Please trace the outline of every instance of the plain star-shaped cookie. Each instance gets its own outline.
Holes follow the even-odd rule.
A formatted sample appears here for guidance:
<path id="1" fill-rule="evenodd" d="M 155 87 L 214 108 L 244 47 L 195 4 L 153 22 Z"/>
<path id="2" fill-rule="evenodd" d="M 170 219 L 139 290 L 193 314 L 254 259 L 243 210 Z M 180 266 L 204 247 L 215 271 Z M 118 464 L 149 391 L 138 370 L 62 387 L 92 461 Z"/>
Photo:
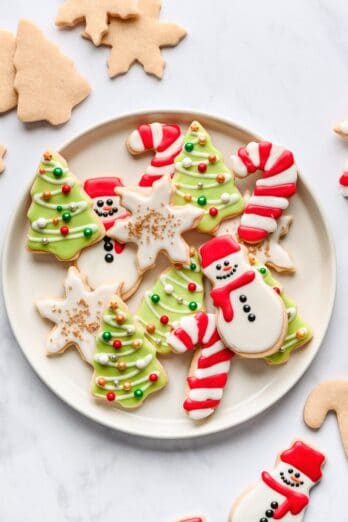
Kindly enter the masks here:
<path id="1" fill-rule="evenodd" d="M 123 19 L 127 19 L 138 15 L 138 10 L 133 0 L 65 0 L 64 4 L 60 7 L 55 22 L 57 26 L 62 28 L 75 26 L 85 21 L 86 25 L 85 30 L 85 35 L 89 37 L 96 46 L 100 45 L 102 39 L 108 30 L 108 22 L 111 17 L 119 17 Z"/>
<path id="2" fill-rule="evenodd" d="M 113 227 L 108 231 L 108 235 L 122 243 L 134 242 L 138 247 L 137 260 L 140 271 L 142 272 L 153 266 L 160 251 L 166 252 L 170 260 L 174 263 L 189 263 L 189 247 L 181 235 L 186 231 L 195 227 L 204 211 L 191 205 L 179 206 L 171 206 L 173 188 L 169 174 L 165 175 L 153 184 L 150 194 L 145 194 L 137 190 L 117 187 L 117 191 L 121 198 L 122 205 L 132 213 L 130 217 L 117 221 Z"/>
<path id="3" fill-rule="evenodd" d="M 145 72 L 152 74 L 162 79 L 165 63 L 160 50 L 161 47 L 177 45 L 180 41 L 187 34 L 185 29 L 173 23 L 164 23 L 159 20 L 161 5 L 160 0 L 139 0 L 138 6 L 141 14 L 134 20 L 123 20 L 113 19 L 110 24 L 108 34 L 102 39 L 102 44 L 113 48 L 108 61 L 109 71 L 109 76 L 114 77 L 127 72 L 134 62 L 138 62 L 143 65 Z"/>
<path id="4" fill-rule="evenodd" d="M 115 292 L 115 286 L 108 285 L 104 285 L 92 291 L 86 286 L 78 270 L 74 267 L 70 267 L 66 278 L 64 284 L 66 294 L 64 299 L 46 299 L 36 303 L 38 309 L 41 316 L 56 324 L 48 336 L 47 345 L 47 355 L 53 355 L 62 354 L 69 346 L 75 346 L 78 350 L 83 360 L 92 365 L 95 346 L 95 338 L 101 323 L 103 311 L 107 308 L 109 300 Z"/>
<path id="5" fill-rule="evenodd" d="M 0 175 L 5 169 L 5 164 L 3 160 L 3 158 L 6 152 L 6 148 L 5 146 L 0 144 Z"/>

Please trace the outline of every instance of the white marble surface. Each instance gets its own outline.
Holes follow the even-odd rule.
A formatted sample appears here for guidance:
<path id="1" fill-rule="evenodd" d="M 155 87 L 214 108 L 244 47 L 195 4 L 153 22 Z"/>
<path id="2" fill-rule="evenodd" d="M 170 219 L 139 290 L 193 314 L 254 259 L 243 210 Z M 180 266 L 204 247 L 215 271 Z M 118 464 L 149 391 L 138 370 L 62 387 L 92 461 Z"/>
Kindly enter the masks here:
<path id="1" fill-rule="evenodd" d="M 189 36 L 178 48 L 164 52 L 168 65 L 163 82 L 147 77 L 137 65 L 127 76 L 110 81 L 105 71 L 106 49 L 96 49 L 79 37 L 79 30 L 59 33 L 52 24 L 59 0 L 12 0 L 1 4 L 1 27 L 14 30 L 19 17 L 29 17 L 39 24 L 78 64 L 93 86 L 93 95 L 75 111 L 71 122 L 58 129 L 41 126 L 24 127 L 12 113 L 0 119 L 0 141 L 8 145 L 7 170 L 1 179 L 1 209 L 0 236 L 4 236 L 11 211 L 16 206 L 18 195 L 29 181 L 42 149 L 49 145 L 58 146 L 78 132 L 108 117 L 143 108 L 193 108 L 226 116 L 294 150 L 299 165 L 325 209 L 336 243 L 338 262 L 338 290 L 333 320 L 321 351 L 310 369 L 293 391 L 271 410 L 236 431 L 209 440 L 182 445 L 144 442 L 109 431 L 76 414 L 51 393 L 32 371 L 15 342 L 2 308 L 0 317 L 2 330 L 0 377 L 0 520 L 8 522 L 67 521 L 170 522 L 180 515 L 204 513 L 210 522 L 224 522 L 233 499 L 250 483 L 254 481 L 262 468 L 272 464 L 276 454 L 296 436 L 304 436 L 325 450 L 329 456 L 323 482 L 313 494 L 306 521 L 345 520 L 348 471 L 333 416 L 317 435 L 308 431 L 302 421 L 302 408 L 305 397 L 314 384 L 328 377 L 348 377 L 347 345 L 345 339 L 348 326 L 344 323 L 348 287 L 346 235 L 347 203 L 339 194 L 336 181 L 342 165 L 348 154 L 348 146 L 330 132 L 331 127 L 348 112 L 348 6 L 345 0 L 240 1 L 182 0 L 164 0 L 163 18 L 172 19 L 188 28 Z"/>

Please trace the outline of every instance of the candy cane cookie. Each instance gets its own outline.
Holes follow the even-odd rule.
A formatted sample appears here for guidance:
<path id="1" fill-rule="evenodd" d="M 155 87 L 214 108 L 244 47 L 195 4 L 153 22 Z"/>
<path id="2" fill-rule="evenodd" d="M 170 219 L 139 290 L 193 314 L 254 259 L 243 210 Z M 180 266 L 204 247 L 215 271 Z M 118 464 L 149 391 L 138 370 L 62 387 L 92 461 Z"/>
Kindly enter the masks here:
<path id="1" fill-rule="evenodd" d="M 230 368 L 230 363 L 234 353 L 223 344 L 216 328 L 216 318 L 215 314 L 200 312 L 193 316 L 185 317 L 178 322 L 167 336 L 167 342 L 175 352 L 182 353 L 193 350 L 199 346 L 200 348 L 196 353 L 193 359 L 187 380 L 188 392 L 183 406 L 190 418 L 195 421 L 204 419 L 212 414 L 219 405 L 222 398 L 224 389 L 227 382 Z"/>
<path id="2" fill-rule="evenodd" d="M 151 187 L 153 183 L 165 174 L 173 175 L 175 171 L 174 159 L 181 153 L 184 139 L 179 126 L 175 124 L 152 123 L 150 124 L 143 124 L 131 133 L 127 141 L 127 145 L 129 152 L 133 155 L 137 155 L 149 151 L 155 151 L 155 154 L 140 181 L 138 186 L 147 187 Z"/>
<path id="3" fill-rule="evenodd" d="M 256 186 L 252 195 L 247 204 L 241 219 L 241 223 L 238 229 L 238 234 L 241 239 L 249 243 L 258 243 L 264 239 L 277 228 L 277 221 L 289 204 L 288 199 L 296 193 L 296 186 L 298 173 L 293 154 L 288 150 L 281 146 L 266 142 L 257 143 L 251 142 L 245 147 L 239 149 L 237 155 L 231 155 L 233 172 L 240 178 L 244 178 L 258 170 L 262 171 L 262 177 L 256 181 Z"/>

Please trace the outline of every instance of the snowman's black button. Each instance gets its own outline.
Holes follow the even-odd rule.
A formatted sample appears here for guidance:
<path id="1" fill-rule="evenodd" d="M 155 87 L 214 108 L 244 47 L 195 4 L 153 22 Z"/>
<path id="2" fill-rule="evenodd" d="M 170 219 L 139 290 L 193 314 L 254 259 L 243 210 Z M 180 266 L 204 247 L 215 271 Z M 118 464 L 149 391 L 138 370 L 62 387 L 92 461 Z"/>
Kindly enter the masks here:
<path id="1" fill-rule="evenodd" d="M 245 303 L 247 301 L 247 297 L 245 295 L 241 295 L 239 298 L 240 302 Z"/>
<path id="2" fill-rule="evenodd" d="M 114 259 L 114 256 L 111 254 L 109 253 L 105 255 L 105 261 L 108 263 L 112 263 Z"/>
<path id="3" fill-rule="evenodd" d="M 104 249 L 105 251 L 109 252 L 113 250 L 113 246 L 111 242 L 107 242 L 106 244 L 105 242 Z"/>
<path id="4" fill-rule="evenodd" d="M 267 510 L 265 513 L 266 517 L 271 518 L 273 517 L 274 513 L 274 511 L 272 510 Z"/>
<path id="5" fill-rule="evenodd" d="M 272 502 L 271 503 L 271 508 L 273 509 L 277 509 L 279 505 L 278 502 L 274 501 Z"/>
<path id="6" fill-rule="evenodd" d="M 251 322 L 254 322 L 256 318 L 255 314 L 250 313 L 248 316 L 248 320 Z"/>
<path id="7" fill-rule="evenodd" d="M 260 522 L 268 522 L 268 519 L 264 517 L 263 516 L 260 520 Z"/>
<path id="8" fill-rule="evenodd" d="M 248 313 L 248 311 L 249 313 L 251 309 L 250 305 L 244 305 L 243 308 L 244 312 Z"/>

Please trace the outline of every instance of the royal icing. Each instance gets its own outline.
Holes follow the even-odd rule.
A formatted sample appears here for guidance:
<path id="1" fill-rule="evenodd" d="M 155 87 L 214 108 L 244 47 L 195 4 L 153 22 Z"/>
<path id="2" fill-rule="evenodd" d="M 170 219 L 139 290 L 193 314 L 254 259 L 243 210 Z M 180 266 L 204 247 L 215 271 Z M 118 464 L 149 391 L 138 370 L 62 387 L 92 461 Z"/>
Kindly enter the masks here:
<path id="1" fill-rule="evenodd" d="M 348 457 L 348 411 L 347 407 L 348 401 L 348 381 L 342 380 L 329 380 L 321 383 L 314 388 L 307 399 L 304 410 L 304 419 L 307 425 L 313 429 L 319 429 L 324 422 L 328 413 L 332 411 L 336 413 L 340 433 L 346 456 Z"/>
<path id="2" fill-rule="evenodd" d="M 284 305 L 278 294 L 265 283 L 259 271 L 248 264 L 245 255 L 240 246 L 230 235 L 216 237 L 200 247 L 200 254 L 203 273 L 209 278 L 213 286 L 211 293 L 213 303 L 217 310 L 217 329 L 226 346 L 240 355 L 247 357 L 262 357 L 276 352 L 282 345 L 286 332 L 287 319 Z"/>
<path id="3" fill-rule="evenodd" d="M 240 218 L 239 216 L 230 220 L 225 221 L 219 228 L 215 235 L 222 235 L 231 234 L 241 243 L 247 248 L 249 253 L 254 255 L 260 263 L 268 266 L 279 272 L 295 272 L 296 268 L 290 255 L 280 242 L 288 233 L 293 220 L 292 216 L 288 215 L 282 215 L 277 222 L 277 228 L 275 232 L 271 234 L 261 242 L 252 244 L 243 242 L 239 237 L 237 232 L 240 224 Z M 247 193 L 243 195 L 246 202 L 250 199 Z"/>
<path id="4" fill-rule="evenodd" d="M 216 328 L 216 315 L 203 312 L 199 312 L 194 317 L 186 317 L 177 323 L 167 336 L 167 341 L 174 351 L 181 353 L 200 347 L 199 355 L 194 358 L 187 381 L 189 391 L 183 406 L 191 419 L 195 421 L 203 419 L 211 415 L 220 404 L 227 381 L 230 368 L 230 362 L 234 355 L 232 351 L 225 347 Z"/>
<path id="5" fill-rule="evenodd" d="M 190 248 L 190 261 L 188 265 L 175 265 L 169 268 L 162 273 L 151 290 L 146 291 L 137 311 L 136 314 L 137 319 L 145 329 L 147 338 L 153 343 L 159 353 L 167 353 L 171 351 L 166 340 L 166 335 L 170 330 L 174 323 L 186 316 L 191 315 L 202 309 L 204 296 L 203 285 L 203 278 L 197 254 L 194 248 Z"/>
<path id="6" fill-rule="evenodd" d="M 348 160 L 345 164 L 343 172 L 340 177 L 339 181 L 341 189 L 341 191 L 344 197 L 348 197 Z"/>
<path id="7" fill-rule="evenodd" d="M 92 380 L 92 393 L 94 397 L 127 408 L 133 408 L 139 406 L 146 398 L 150 394 L 163 388 L 167 382 L 167 378 L 163 368 L 156 358 L 156 352 L 154 346 L 145 338 L 143 328 L 131 315 L 124 302 L 117 296 L 113 296 L 103 314 L 101 327 L 96 337 L 96 347 L 93 359 L 94 373 Z"/>
<path id="8" fill-rule="evenodd" d="M 175 169 L 174 160 L 180 153 L 182 149 L 184 139 L 179 126 L 175 124 L 150 123 L 152 124 L 142 124 L 130 134 L 127 142 L 129 151 L 133 154 L 140 154 L 146 151 L 155 151 L 155 154 L 140 181 L 138 186 L 149 187 L 156 181 L 166 174 L 174 175 Z"/>
<path id="9" fill-rule="evenodd" d="M 72 346 L 77 348 L 82 358 L 90 364 L 92 364 L 96 334 L 100 326 L 103 311 L 115 291 L 115 285 L 105 285 L 91 291 L 87 288 L 78 270 L 74 267 L 69 267 L 67 275 L 64 283 L 65 291 L 65 298 L 47 299 L 36 302 L 38 310 L 42 317 L 49 319 L 55 325 L 48 337 L 46 346 L 48 355 L 57 355 L 62 353 L 68 348 Z"/>
<path id="10" fill-rule="evenodd" d="M 291 447 L 281 453 L 274 469 L 269 472 L 267 471 L 262 472 L 259 482 L 239 497 L 232 508 L 229 520 L 231 522 L 245 522 L 249 521 L 266 522 L 273 519 L 278 520 L 302 522 L 308 502 L 310 489 L 322 478 L 322 467 L 325 462 L 325 455 L 301 441 L 295 441 Z"/>
<path id="11" fill-rule="evenodd" d="M 77 179 L 70 172 L 66 162 L 59 154 L 51 152 L 45 152 L 42 158 L 35 181 L 31 190 L 32 202 L 28 212 L 28 218 L 31 225 L 28 235 L 28 248 L 33 251 L 50 252 L 61 260 L 71 260 L 78 256 L 81 250 L 96 242 L 102 237 L 103 227 L 91 208 L 92 204 L 89 198 L 84 192 Z"/>
<path id="12" fill-rule="evenodd" d="M 175 160 L 176 172 L 172 180 L 175 186 L 175 194 L 174 203 L 178 205 L 185 205 L 190 204 L 202 209 L 204 213 L 198 225 L 198 229 L 202 232 L 212 232 L 218 227 L 222 220 L 241 213 L 244 207 L 243 199 L 234 183 L 234 177 L 224 163 L 221 152 L 214 147 L 210 137 L 202 126 L 197 122 L 193 122 L 186 136 L 183 151 Z"/>
<path id="13" fill-rule="evenodd" d="M 117 188 L 124 185 L 119 178 L 113 177 L 103 177 L 99 178 L 88 179 L 84 184 L 84 188 L 87 194 L 92 198 L 94 211 L 101 220 L 104 226 L 106 232 L 102 241 L 83 252 L 78 259 L 77 264 L 80 270 L 86 275 L 88 283 L 92 288 L 96 288 L 101 285 L 107 283 L 113 283 L 117 288 L 122 282 L 121 292 L 123 296 L 128 297 L 137 287 L 141 280 L 136 261 L 136 250 L 134 245 L 125 245 L 113 240 L 108 234 L 108 230 L 112 227 L 117 220 L 125 218 L 129 213 L 120 205 L 120 197 L 117 193 Z"/>
<path id="14" fill-rule="evenodd" d="M 119 188 L 122 204 L 131 212 L 131 216 L 116 222 L 108 232 L 109 236 L 123 243 L 134 242 L 137 246 L 137 262 L 139 269 L 143 272 L 153 266 L 160 251 L 166 252 L 171 261 L 175 263 L 184 263 L 189 261 L 189 250 L 188 246 L 182 237 L 182 233 L 193 228 L 203 212 L 191 205 L 184 208 L 171 206 L 172 188 L 170 175 L 166 175 L 154 183 L 150 194 L 144 194 L 137 191 L 124 188 Z"/>
<path id="15" fill-rule="evenodd" d="M 267 142 L 256 143 L 252 142 L 245 147 L 239 149 L 237 155 L 231 156 L 233 172 L 239 177 L 243 178 L 259 170 L 262 172 L 262 178 L 257 181 L 253 194 L 245 208 L 238 231 L 240 238 L 244 241 L 252 243 L 260 242 L 277 229 L 277 221 L 289 204 L 288 198 L 295 194 L 298 174 L 293 154 L 283 147 Z"/>

